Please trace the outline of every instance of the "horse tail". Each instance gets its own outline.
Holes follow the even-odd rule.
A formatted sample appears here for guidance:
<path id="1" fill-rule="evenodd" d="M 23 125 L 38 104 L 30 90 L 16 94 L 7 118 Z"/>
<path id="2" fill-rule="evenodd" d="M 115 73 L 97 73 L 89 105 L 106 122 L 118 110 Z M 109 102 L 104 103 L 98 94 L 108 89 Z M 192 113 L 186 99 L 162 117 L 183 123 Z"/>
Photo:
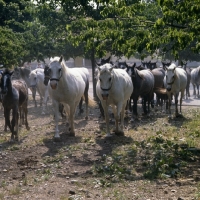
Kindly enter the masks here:
<path id="1" fill-rule="evenodd" d="M 92 97 L 88 95 L 88 106 L 92 108 L 95 108 L 97 105 L 96 101 L 92 99 Z M 85 96 L 83 95 L 81 99 L 85 101 Z"/>
<path id="2" fill-rule="evenodd" d="M 93 98 L 88 95 L 88 105 L 93 108 L 95 108 L 97 105 L 96 101 L 92 99 Z"/>
<path id="3" fill-rule="evenodd" d="M 154 88 L 154 92 L 157 93 L 163 94 L 167 94 L 167 90 L 164 88 Z"/>

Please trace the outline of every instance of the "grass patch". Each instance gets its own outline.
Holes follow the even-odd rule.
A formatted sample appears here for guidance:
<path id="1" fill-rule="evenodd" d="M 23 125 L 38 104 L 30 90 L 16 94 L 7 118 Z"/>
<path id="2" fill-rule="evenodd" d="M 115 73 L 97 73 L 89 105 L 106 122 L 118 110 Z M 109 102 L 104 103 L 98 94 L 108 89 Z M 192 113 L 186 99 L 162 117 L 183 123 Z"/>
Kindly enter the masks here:
<path id="1" fill-rule="evenodd" d="M 200 141 L 200 117 L 196 110 L 191 110 L 185 118 L 176 118 L 169 121 L 166 117 L 165 121 L 157 119 L 155 123 L 154 121 L 155 128 L 153 128 L 146 126 L 146 128 L 140 126 L 137 128 L 137 132 L 131 130 L 129 134 L 133 135 L 137 134 L 140 135 L 139 140 L 131 141 L 127 144 L 124 137 L 120 139 L 121 147 L 114 141 L 111 142 L 112 148 L 110 155 L 103 155 L 100 162 L 94 165 L 93 169 L 97 176 L 100 176 L 103 180 L 101 185 L 106 187 L 108 179 L 110 183 L 122 180 L 134 180 L 135 178 L 136 171 L 140 171 L 143 177 L 149 179 L 165 178 L 172 177 L 170 178 L 180 177 L 183 175 L 184 171 L 188 164 L 199 160 L 200 151 L 199 147 Z M 145 135 L 142 141 L 141 139 L 141 134 Z"/>
<path id="2" fill-rule="evenodd" d="M 4 198 L 4 194 L 2 193 L 0 193 L 0 200 L 3 200 Z"/>
<path id="3" fill-rule="evenodd" d="M 4 179 L 1 183 L 1 187 L 5 187 L 6 185 L 6 181 Z"/>
<path id="4" fill-rule="evenodd" d="M 15 187 L 10 190 L 10 194 L 13 195 L 19 195 L 21 191 L 20 187 L 17 186 Z"/>

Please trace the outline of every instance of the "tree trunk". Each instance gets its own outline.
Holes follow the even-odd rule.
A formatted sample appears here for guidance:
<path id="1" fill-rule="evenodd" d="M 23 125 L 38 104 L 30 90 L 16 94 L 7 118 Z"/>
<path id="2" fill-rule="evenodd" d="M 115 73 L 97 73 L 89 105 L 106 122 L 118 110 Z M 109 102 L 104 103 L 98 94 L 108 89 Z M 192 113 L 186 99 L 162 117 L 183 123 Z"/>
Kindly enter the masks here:
<path id="1" fill-rule="evenodd" d="M 95 57 L 95 53 L 94 49 L 92 49 L 91 56 L 92 71 L 92 75 L 93 89 L 93 94 L 94 100 L 96 100 L 97 102 L 98 98 L 96 92 L 96 86 L 95 71 L 96 66 Z"/>

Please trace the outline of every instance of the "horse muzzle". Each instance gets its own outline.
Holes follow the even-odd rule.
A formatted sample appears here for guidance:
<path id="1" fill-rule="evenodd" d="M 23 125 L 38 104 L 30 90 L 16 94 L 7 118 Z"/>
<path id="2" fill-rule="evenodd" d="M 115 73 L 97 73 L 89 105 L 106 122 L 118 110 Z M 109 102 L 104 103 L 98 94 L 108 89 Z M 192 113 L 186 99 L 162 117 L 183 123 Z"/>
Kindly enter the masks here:
<path id="1" fill-rule="evenodd" d="M 7 89 L 3 89 L 2 91 L 1 89 L 1 94 L 5 95 L 5 93 L 6 95 L 8 90 Z"/>
<path id="2" fill-rule="evenodd" d="M 168 85 L 166 89 L 168 90 L 166 91 L 171 91 L 171 87 L 169 86 Z"/>
<path id="3" fill-rule="evenodd" d="M 44 82 L 43 82 L 46 87 L 48 85 L 48 81 L 50 80 L 44 79 Z"/>
<path id="4" fill-rule="evenodd" d="M 102 94 L 102 96 L 103 100 L 107 100 L 109 95 L 107 92 L 106 94 Z"/>
<path id="5" fill-rule="evenodd" d="M 50 80 L 50 85 L 53 90 L 55 90 L 57 87 L 57 81 L 56 80 L 52 80 L 51 82 Z"/>

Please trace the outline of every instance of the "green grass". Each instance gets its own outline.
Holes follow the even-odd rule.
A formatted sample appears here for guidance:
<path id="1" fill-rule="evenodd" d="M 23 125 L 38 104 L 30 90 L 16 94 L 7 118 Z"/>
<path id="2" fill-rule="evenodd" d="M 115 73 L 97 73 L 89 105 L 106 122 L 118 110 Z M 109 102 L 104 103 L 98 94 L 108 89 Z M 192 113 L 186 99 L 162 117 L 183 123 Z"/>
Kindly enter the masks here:
<path id="1" fill-rule="evenodd" d="M 170 121 L 166 118 L 159 121 L 159 118 L 154 124 L 154 128 L 148 125 L 137 128 L 137 134 L 142 134 L 147 136 L 142 140 L 136 140 L 120 146 L 113 147 L 111 154 L 102 156 L 101 163 L 96 164 L 93 169 L 95 173 L 103 179 L 101 186 L 103 187 L 108 185 L 105 177 L 110 177 L 109 182 L 134 179 L 135 175 L 135 169 L 138 168 L 138 164 L 141 165 L 141 170 L 145 178 L 152 179 L 159 178 L 178 177 L 182 176 L 183 170 L 189 163 L 198 160 L 198 156 L 200 143 L 200 119 L 199 110 L 190 110 L 189 115 L 183 118 L 174 119 Z M 133 138 L 136 133 L 133 129 L 129 133 Z M 196 148 L 191 152 L 191 147 Z"/>
<path id="2" fill-rule="evenodd" d="M 0 200 L 3 200 L 4 198 L 4 194 L 2 193 L 0 193 Z"/>
<path id="3" fill-rule="evenodd" d="M 17 186 L 15 187 L 10 190 L 10 194 L 13 195 L 19 195 L 21 191 L 20 187 Z"/>

